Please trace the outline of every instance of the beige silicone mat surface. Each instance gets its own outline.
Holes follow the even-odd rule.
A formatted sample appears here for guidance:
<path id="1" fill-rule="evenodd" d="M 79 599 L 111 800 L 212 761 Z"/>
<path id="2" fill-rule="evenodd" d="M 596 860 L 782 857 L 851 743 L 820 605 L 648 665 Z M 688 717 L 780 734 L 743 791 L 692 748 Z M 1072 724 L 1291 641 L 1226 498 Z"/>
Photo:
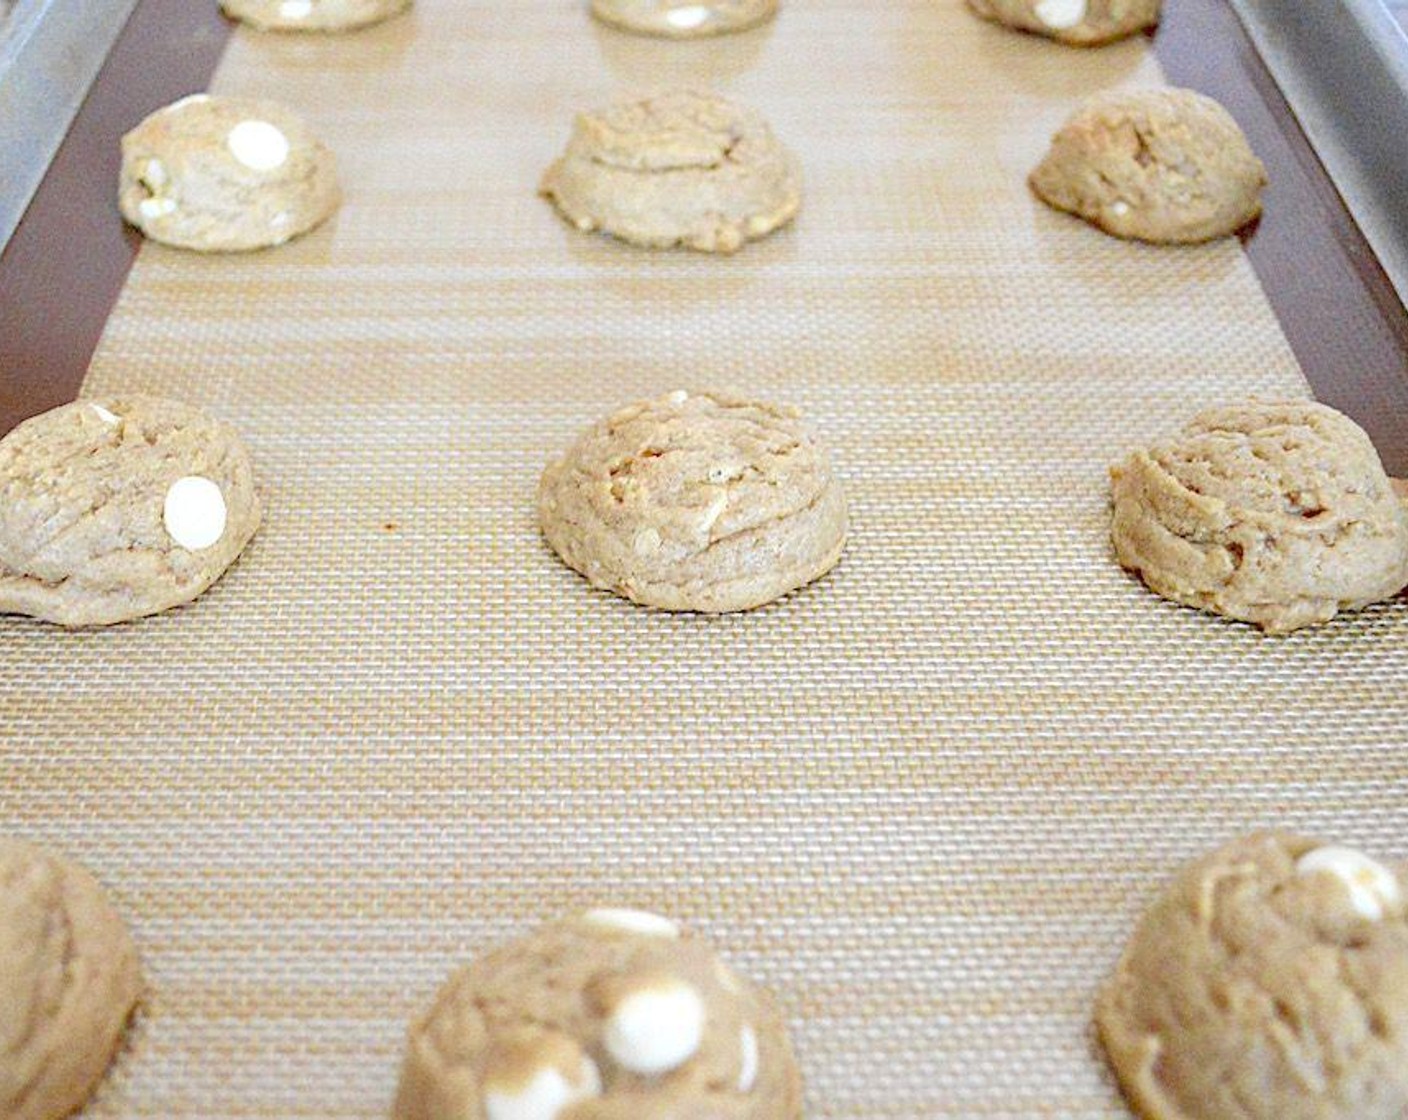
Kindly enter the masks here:
<path id="1" fill-rule="evenodd" d="M 1184 859 L 1247 828 L 1277 824 L 1327 834 L 1390 858 L 1408 854 L 1408 605 L 1401 601 L 1281 641 L 1161 602 L 1117 569 L 1107 549 L 1106 464 L 1208 403 L 1249 393 L 1303 394 L 1303 380 L 1238 244 L 1164 251 L 1115 242 L 1033 203 L 1022 182 L 1051 132 L 1082 94 L 1163 80 L 1145 42 L 1077 52 L 980 24 L 955 0 L 788 0 L 775 26 L 714 43 L 674 45 L 597 29 L 576 0 L 420 0 L 412 17 L 341 40 L 237 35 L 214 84 L 219 93 L 276 97 L 300 109 L 339 155 L 348 201 L 331 226 L 278 251 L 217 260 L 146 246 L 112 320 L 84 391 L 151 390 L 197 401 L 238 425 L 257 460 L 268 519 L 238 566 L 193 608 L 104 632 L 76 634 L 0 619 L 0 826 L 59 844 L 94 867 L 132 921 L 150 980 L 150 997 L 95 1117 L 384 1117 L 393 1093 L 405 1023 L 454 964 L 565 909 L 605 901 L 667 911 L 711 935 L 735 965 L 777 991 L 795 1032 L 812 1117 L 1125 1117 L 1087 1029 L 1091 997 L 1153 889 Z M 549 555 L 535 531 L 534 488 L 543 461 L 611 405 L 678 387 L 728 387 L 801 405 L 830 443 L 853 502 L 853 538 L 842 565 L 822 583 L 758 613 L 714 619 L 648 613 L 590 589 Z M 797 226 L 730 259 L 640 252 L 568 230 L 533 192 L 577 108 L 622 87 L 708 81 L 763 110 L 805 164 L 808 198 Z"/>

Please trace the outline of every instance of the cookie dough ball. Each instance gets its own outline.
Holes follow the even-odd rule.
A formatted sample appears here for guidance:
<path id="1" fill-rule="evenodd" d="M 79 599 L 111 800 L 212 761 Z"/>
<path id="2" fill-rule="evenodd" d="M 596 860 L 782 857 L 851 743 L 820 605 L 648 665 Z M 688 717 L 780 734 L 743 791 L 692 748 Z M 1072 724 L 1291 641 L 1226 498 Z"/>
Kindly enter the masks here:
<path id="1" fill-rule="evenodd" d="M 295 114 L 275 102 L 194 95 L 156 111 L 123 138 L 119 201 L 123 217 L 151 239 L 178 247 L 206 252 L 243 251 L 278 245 L 319 225 L 336 210 L 341 199 L 334 158 Z"/>
<path id="2" fill-rule="evenodd" d="M 566 153 L 547 170 L 540 193 L 554 201 L 567 220 L 583 231 L 602 230 L 630 243 L 649 248 L 686 247 L 707 252 L 730 253 L 786 224 L 798 211 L 801 200 L 800 175 L 795 161 L 758 114 L 705 92 L 669 92 L 637 100 L 618 100 L 602 110 L 578 116 Z"/>
<path id="3" fill-rule="evenodd" d="M 1358 851 L 1283 834 L 1261 834 L 1238 840 L 1185 869 L 1144 917 L 1097 1003 L 1098 1031 L 1126 1094 L 1147 1120 L 1396 1120 L 1408 1114 L 1408 930 L 1400 881 L 1395 872 Z"/>
<path id="4" fill-rule="evenodd" d="M 221 0 L 221 6 L 228 15 L 261 30 L 337 32 L 356 29 L 383 21 L 408 9 L 412 0 Z"/>
<path id="5" fill-rule="evenodd" d="M 983 18 L 1017 29 L 1040 34 L 1070 45 L 1083 46 L 1101 45 L 1151 29 L 1159 23 L 1161 0 L 968 0 L 970 8 Z"/>
<path id="6" fill-rule="evenodd" d="M 540 521 L 545 538 L 562 559 L 592 583 L 644 605 L 675 611 L 726 612 L 758 607 L 821 577 L 839 561 L 847 533 L 847 504 L 826 455 L 792 409 L 716 395 L 679 392 L 630 406 L 591 427 L 542 477 L 539 494 Z"/>
<path id="7" fill-rule="evenodd" d="M 1114 236 L 1156 243 L 1196 243 L 1231 235 L 1261 214 L 1261 192 L 1267 181 L 1265 171 L 1234 120 L 1219 103 L 1187 89 L 1155 89 L 1097 95 L 1077 111 L 1054 137 L 1050 151 L 1029 179 L 1036 195 L 1053 208 L 1075 214 Z"/>
<path id="8" fill-rule="evenodd" d="M 82 401 L 50 411 L 19 425 L 0 442 L 0 613 L 19 613 L 70 627 L 113 624 L 162 611 L 198 597 L 234 562 L 259 525 L 261 514 L 249 458 L 234 429 L 185 404 L 153 397 L 129 396 Z"/>
<path id="9" fill-rule="evenodd" d="M 550 926 L 485 956 L 449 978 L 429 1012 L 412 1024 L 394 1115 L 398 1120 L 633 1120 L 649 1117 L 707 1120 L 795 1120 L 801 1116 L 800 1078 L 780 1016 L 769 996 L 729 971 L 708 945 L 661 917 L 636 910 L 593 910 Z"/>
<path id="10" fill-rule="evenodd" d="M 777 0 L 592 0 L 592 12 L 600 21 L 635 33 L 670 38 L 696 38 L 745 30 L 773 18 L 777 10 Z"/>
<path id="11" fill-rule="evenodd" d="M 0 1115 L 9 1120 L 57 1120 L 78 1110 L 88 1099 L 110 1064 L 142 988 L 137 954 L 126 927 L 96 880 L 83 868 L 59 856 L 15 839 L 0 838 Z"/>
<path id="12" fill-rule="evenodd" d="M 1114 550 L 1122 566 L 1141 575 L 1149 588 L 1172 600 L 1259 625 L 1268 632 L 1283 633 L 1331 619 L 1339 610 L 1353 610 L 1393 596 L 1408 583 L 1408 511 L 1398 498 L 1367 435 L 1346 416 L 1311 401 L 1254 401 L 1202 412 L 1177 436 L 1135 453 L 1112 470 Z"/>

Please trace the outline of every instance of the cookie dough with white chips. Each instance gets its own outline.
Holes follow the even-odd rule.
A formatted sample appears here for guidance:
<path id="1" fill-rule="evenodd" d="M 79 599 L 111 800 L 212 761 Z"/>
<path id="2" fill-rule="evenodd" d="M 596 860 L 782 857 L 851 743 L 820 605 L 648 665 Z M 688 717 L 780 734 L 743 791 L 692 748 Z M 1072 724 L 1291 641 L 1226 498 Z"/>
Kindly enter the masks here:
<path id="1" fill-rule="evenodd" d="M 1042 35 L 1074 46 L 1098 46 L 1149 30 L 1158 25 L 1162 0 L 968 0 L 970 8 L 983 18 L 1020 30 Z"/>
<path id="2" fill-rule="evenodd" d="M 1111 471 L 1113 513 L 1111 535 L 1117 560 L 1163 597 L 1260 626 L 1269 633 L 1286 633 L 1392 597 L 1408 584 L 1408 514 L 1367 435 L 1347 417 L 1315 401 L 1252 401 L 1201 412 L 1177 435 L 1135 452 Z"/>
<path id="3" fill-rule="evenodd" d="M 1401 872 L 1355 849 L 1281 833 L 1265 833 L 1239 839 L 1185 868 L 1144 916 L 1098 1001 L 1096 1019 L 1102 1041 L 1127 1096 L 1146 1120 L 1399 1120 L 1408 1114 L 1408 928 Z"/>
<path id="4" fill-rule="evenodd" d="M 1178 89 L 1103 92 L 1085 102 L 1055 134 L 1049 152 L 1028 179 L 1032 190 L 1045 204 L 1083 219 L 1114 236 L 1160 244 L 1200 243 L 1234 234 L 1261 214 L 1266 172 L 1235 120 L 1219 103 L 1194 91 Z"/>
<path id="5" fill-rule="evenodd" d="M 142 990 L 139 960 L 129 932 L 100 884 L 81 865 L 24 841 L 0 837 L 0 1116 L 8 1120 L 59 1120 L 81 1109 L 107 1071 Z"/>
<path id="6" fill-rule="evenodd" d="M 260 30 L 330 32 L 354 30 L 384 21 L 408 9 L 412 0 L 221 0 L 221 6 L 227 14 Z"/>
<path id="7" fill-rule="evenodd" d="M 543 473 L 539 491 L 540 524 L 546 540 L 563 561 L 596 585 L 644 605 L 675 611 L 726 612 L 755 608 L 820 578 L 839 561 L 847 535 L 847 504 L 828 457 L 794 409 L 718 394 L 678 390 L 663 397 L 630 405 L 596 424 Z"/>
<path id="8" fill-rule="evenodd" d="M 746 30 L 774 18 L 779 0 L 592 0 L 592 13 L 602 22 L 639 34 L 678 39 L 711 36 Z"/>
<path id="9" fill-rule="evenodd" d="M 234 562 L 260 524 L 261 511 L 248 455 L 233 428 L 190 406 L 165 399 L 135 395 L 76 402 L 21 423 L 0 442 L 0 613 L 18 613 L 70 627 L 113 624 L 162 611 L 200 596 Z"/>
<path id="10" fill-rule="evenodd" d="M 709 93 L 683 90 L 619 99 L 600 109 L 578 115 L 565 154 L 546 171 L 539 190 L 578 231 L 602 231 L 629 243 L 646 248 L 686 248 L 728 254 L 790 222 L 801 206 L 801 175 L 796 161 L 759 113 Z"/>
<path id="11" fill-rule="evenodd" d="M 429 1011 L 412 1023 L 394 1114 L 396 1120 L 624 1120 L 629 1117 L 707 1117 L 711 1120 L 795 1120 L 801 1116 L 801 1080 L 780 1015 L 769 996 L 732 972 L 708 945 L 662 916 L 624 909 L 600 909 L 551 924 L 518 941 L 488 953 L 448 979 Z"/>
<path id="12" fill-rule="evenodd" d="M 151 239 L 182 248 L 208 252 L 245 251 L 279 245 L 318 226 L 338 208 L 341 197 L 334 157 L 298 116 L 277 102 L 194 95 L 154 112 L 123 138 L 119 198 L 122 215 Z"/>

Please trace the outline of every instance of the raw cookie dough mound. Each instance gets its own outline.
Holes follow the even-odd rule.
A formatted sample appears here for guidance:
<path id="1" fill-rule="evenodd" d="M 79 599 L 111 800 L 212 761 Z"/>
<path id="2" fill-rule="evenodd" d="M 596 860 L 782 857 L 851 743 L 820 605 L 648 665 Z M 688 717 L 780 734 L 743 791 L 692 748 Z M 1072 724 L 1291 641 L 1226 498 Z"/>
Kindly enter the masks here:
<path id="1" fill-rule="evenodd" d="M 334 158 L 295 114 L 275 102 L 194 95 L 155 112 L 123 138 L 119 202 L 124 217 L 150 238 L 177 247 L 209 252 L 242 251 L 278 245 L 319 225 L 335 211 L 341 199 Z"/>
<path id="2" fill-rule="evenodd" d="M 1331 408 L 1308 401 L 1254 401 L 1201 412 L 1178 436 L 1137 452 L 1111 470 L 1113 501 L 1112 541 L 1120 565 L 1141 575 L 1151 589 L 1169 599 L 1259 625 L 1268 632 L 1285 633 L 1388 598 L 1408 584 L 1408 511 L 1397 497 L 1370 440 L 1356 424 Z"/>
<path id="3" fill-rule="evenodd" d="M 777 0 L 592 0 L 592 12 L 600 21 L 635 33 L 671 38 L 695 38 L 745 30 L 773 18 L 778 8 Z"/>
<path id="4" fill-rule="evenodd" d="M 57 1120 L 78 1110 L 88 1099 L 110 1064 L 142 988 L 137 954 L 126 928 L 97 881 L 83 867 L 17 839 L 0 838 L 0 1115 L 9 1120 Z"/>
<path id="5" fill-rule="evenodd" d="M 1075 214 L 1114 236 L 1156 243 L 1196 243 L 1231 235 L 1259 216 L 1266 173 L 1234 119 L 1217 102 L 1187 89 L 1158 89 L 1096 95 L 1074 114 L 1054 137 L 1050 152 L 1030 176 L 1030 185 L 1039 198 L 1054 208 Z"/>
<path id="6" fill-rule="evenodd" d="M 383 21 L 408 9 L 412 0 L 221 0 L 222 7 L 227 14 L 261 30 L 334 32 L 357 29 Z"/>
<path id="7" fill-rule="evenodd" d="M 769 996 L 729 971 L 710 948 L 663 917 L 630 910 L 597 910 L 552 925 L 487 955 L 450 977 L 429 1012 L 412 1023 L 394 1115 L 398 1120 L 773 1120 L 795 1120 L 801 1116 L 800 1078 L 780 1016 Z"/>
<path id="8" fill-rule="evenodd" d="M 684 247 L 727 254 L 787 223 L 797 212 L 801 203 L 800 176 L 795 161 L 758 114 L 710 94 L 684 91 L 615 102 L 601 111 L 579 114 L 565 155 L 547 170 L 540 189 L 580 231 L 602 230 L 632 244 L 654 248 Z"/>
<path id="9" fill-rule="evenodd" d="M 984 18 L 1017 29 L 1044 35 L 1064 43 L 1080 46 L 1098 46 L 1148 30 L 1156 26 L 1160 18 L 1161 0 L 968 0 L 970 8 Z"/>
<path id="10" fill-rule="evenodd" d="M 257 528 L 261 515 L 249 457 L 234 430 L 189 405 L 153 397 L 127 396 L 77 402 L 25 421 L 0 441 L 0 613 L 19 613 L 70 627 L 111 624 L 162 611 L 198 597 L 233 563 Z"/>
<path id="11" fill-rule="evenodd" d="M 592 583 L 644 605 L 678 611 L 725 612 L 756 608 L 822 576 L 839 561 L 847 533 L 846 501 L 828 460 L 794 411 L 762 403 L 678 391 L 662 398 L 629 406 L 589 429 L 564 457 L 546 468 L 539 490 L 539 517 L 545 538 L 562 559 Z"/>
<path id="12" fill-rule="evenodd" d="M 1185 869 L 1145 915 L 1097 1002 L 1098 1031 L 1123 1088 L 1141 1115 L 1151 1120 L 1399 1120 L 1408 1114 L 1408 927 L 1398 875 L 1359 852 L 1284 834 L 1260 834 L 1238 840 Z"/>

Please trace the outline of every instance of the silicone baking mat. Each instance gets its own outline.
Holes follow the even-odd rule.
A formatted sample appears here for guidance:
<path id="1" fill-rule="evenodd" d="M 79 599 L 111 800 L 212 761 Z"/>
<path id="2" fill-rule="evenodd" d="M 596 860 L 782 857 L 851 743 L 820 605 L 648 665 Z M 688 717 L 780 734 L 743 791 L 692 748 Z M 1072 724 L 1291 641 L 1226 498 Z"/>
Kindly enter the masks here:
<path id="1" fill-rule="evenodd" d="M 147 245 L 114 314 L 84 392 L 153 391 L 197 401 L 239 426 L 258 465 L 268 519 L 238 566 L 195 606 L 136 624 L 80 635 L 0 619 L 0 826 L 60 845 L 95 868 L 133 922 L 152 990 L 129 1045 L 91 1114 L 102 1117 L 381 1117 L 389 1109 L 407 1020 L 456 963 L 567 908 L 610 902 L 667 911 L 710 935 L 734 964 L 778 993 L 793 1027 L 813 1117 L 1125 1117 L 1088 1030 L 1090 1001 L 1142 907 L 1180 861 L 1249 827 L 1290 825 L 1398 858 L 1408 822 L 1408 607 L 1402 600 L 1281 640 L 1159 601 L 1114 565 L 1107 541 L 1107 464 L 1206 404 L 1251 393 L 1302 394 L 1305 385 L 1237 242 L 1168 251 L 1115 242 L 1032 201 L 1023 178 L 1072 104 L 1098 89 L 1162 81 L 1145 41 L 1078 52 L 981 24 L 956 0 L 788 0 L 775 26 L 715 42 L 671 45 L 596 28 L 576 0 L 420 0 L 412 16 L 349 38 L 236 37 L 213 88 L 282 100 L 302 111 L 339 155 L 348 201 L 331 225 L 279 251 L 213 260 Z M 684 386 L 729 388 L 801 405 L 830 444 L 853 503 L 853 538 L 841 566 L 820 584 L 759 612 L 715 619 L 650 613 L 593 590 L 549 555 L 535 530 L 534 489 L 544 460 L 614 404 Z M 626 87 L 707 82 L 762 110 L 804 162 L 808 198 L 796 226 L 729 259 L 646 253 L 569 230 L 533 192 L 578 108 Z"/>

